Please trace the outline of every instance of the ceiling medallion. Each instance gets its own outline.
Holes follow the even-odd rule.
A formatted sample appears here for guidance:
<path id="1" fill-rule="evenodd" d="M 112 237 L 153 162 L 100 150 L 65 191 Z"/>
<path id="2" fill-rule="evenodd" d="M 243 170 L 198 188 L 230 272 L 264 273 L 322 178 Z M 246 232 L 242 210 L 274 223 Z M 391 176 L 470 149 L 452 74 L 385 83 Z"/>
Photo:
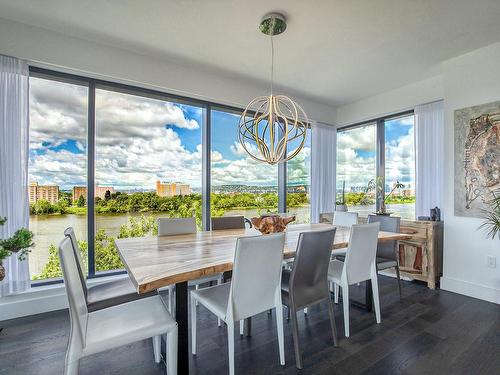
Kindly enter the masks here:
<path id="1" fill-rule="evenodd" d="M 309 122 L 306 114 L 300 106 L 287 96 L 273 94 L 274 47 L 273 42 L 273 36 L 283 33 L 287 27 L 284 15 L 274 13 L 264 16 L 259 27 L 262 33 L 270 36 L 271 42 L 271 95 L 263 96 L 251 100 L 240 117 L 239 126 L 239 139 L 242 146 L 252 159 L 271 164 L 275 164 L 290 160 L 298 154 L 305 144 L 307 127 Z"/>

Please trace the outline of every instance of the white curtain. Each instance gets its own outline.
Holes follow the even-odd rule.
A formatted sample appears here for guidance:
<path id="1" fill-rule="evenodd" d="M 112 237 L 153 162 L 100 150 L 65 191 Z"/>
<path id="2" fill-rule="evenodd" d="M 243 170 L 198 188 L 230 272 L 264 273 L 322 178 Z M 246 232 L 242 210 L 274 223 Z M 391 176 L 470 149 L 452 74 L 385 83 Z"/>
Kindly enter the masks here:
<path id="1" fill-rule="evenodd" d="M 336 172 L 336 129 L 334 126 L 318 123 L 313 123 L 311 130 L 312 134 L 311 149 L 311 223 L 318 223 L 320 214 L 326 212 L 333 212 L 335 206 L 336 188 L 335 184 Z"/>
<path id="2" fill-rule="evenodd" d="M 443 181 L 444 163 L 444 120 L 443 101 L 420 105 L 415 108 L 415 132 L 416 178 L 416 216 L 429 216 L 431 208 L 437 207 L 442 208 Z"/>
<path id="3" fill-rule="evenodd" d="M 7 217 L 7 221 L 4 226 L 0 226 L 0 238 L 10 237 L 16 230 L 29 225 L 28 178 L 28 140 L 29 128 L 28 105 L 28 86 L 29 70 L 26 62 L 11 57 L 0 55 L 0 217 Z M 6 271 L 6 277 L 0 284 L 0 297 L 21 292 L 29 288 L 30 284 L 28 261 L 18 261 L 16 254 L 2 261 Z"/>

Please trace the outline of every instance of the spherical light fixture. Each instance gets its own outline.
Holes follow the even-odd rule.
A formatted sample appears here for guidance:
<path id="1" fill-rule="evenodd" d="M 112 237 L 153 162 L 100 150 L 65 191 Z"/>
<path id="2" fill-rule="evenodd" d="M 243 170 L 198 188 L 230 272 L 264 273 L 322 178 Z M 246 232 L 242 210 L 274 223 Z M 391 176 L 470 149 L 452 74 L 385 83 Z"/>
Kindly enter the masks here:
<path id="1" fill-rule="evenodd" d="M 286 28 L 286 22 L 284 16 L 274 13 L 265 16 L 260 25 L 260 30 L 271 38 L 271 95 L 254 98 L 246 107 L 240 118 L 239 125 L 239 139 L 242 146 L 252 159 L 271 164 L 275 164 L 289 160 L 296 156 L 304 146 L 306 138 L 306 130 L 309 122 L 306 114 L 300 106 L 287 96 L 273 94 L 274 47 L 273 42 L 273 36 L 281 34 Z"/>

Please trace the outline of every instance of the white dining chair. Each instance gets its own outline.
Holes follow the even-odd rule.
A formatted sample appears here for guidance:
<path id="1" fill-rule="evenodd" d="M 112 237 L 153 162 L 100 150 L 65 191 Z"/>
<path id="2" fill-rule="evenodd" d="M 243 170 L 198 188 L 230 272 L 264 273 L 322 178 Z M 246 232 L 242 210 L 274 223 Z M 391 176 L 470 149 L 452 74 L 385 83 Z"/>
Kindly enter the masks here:
<path id="1" fill-rule="evenodd" d="M 59 245 L 59 257 L 69 304 L 70 320 L 70 334 L 65 361 L 65 375 L 77 375 L 79 370 L 79 363 L 80 359 L 100 352 L 149 338 L 154 338 L 157 343 L 153 346 L 155 351 L 155 358 L 160 359 L 161 335 L 166 335 L 167 356 L 166 361 L 168 375 L 175 375 L 177 371 L 177 324 L 168 312 L 160 296 L 154 296 L 106 308 L 92 312 L 88 311 L 83 289 L 79 277 L 76 259 L 69 236 L 65 237 Z"/>
<path id="2" fill-rule="evenodd" d="M 358 213 L 356 212 L 334 211 L 333 222 L 331 223 L 335 226 L 351 228 L 354 225 L 358 223 Z M 332 260 L 338 257 L 344 257 L 348 248 L 340 248 L 332 250 Z"/>
<path id="3" fill-rule="evenodd" d="M 158 218 L 158 237 L 186 234 L 193 234 L 197 232 L 196 221 L 194 217 L 188 218 Z M 202 284 L 214 281 L 221 285 L 223 276 L 222 273 L 220 273 L 189 282 L 189 285 L 194 285 L 196 289 L 199 289 L 200 284 Z M 173 298 L 175 294 L 175 285 L 170 285 L 159 290 L 161 291 L 168 290 L 168 306 L 169 310 L 173 315 Z"/>
<path id="4" fill-rule="evenodd" d="M 99 283 L 88 287 L 86 281 L 86 273 L 77 239 L 73 227 L 69 227 L 64 231 L 64 235 L 70 239 L 73 251 L 77 260 L 77 267 L 80 280 L 86 300 L 88 311 L 90 312 L 132 301 L 152 296 L 157 295 L 156 291 L 143 294 L 138 294 L 136 288 L 129 277 L 120 278 Z"/>
<path id="5" fill-rule="evenodd" d="M 191 318 L 192 340 L 192 353 L 196 355 L 196 302 L 200 303 L 226 323 L 228 335 L 229 374 L 234 375 L 235 371 L 234 358 L 234 326 L 237 322 L 274 308 L 276 317 L 280 361 L 281 365 L 285 365 L 284 348 L 283 317 L 281 289 L 281 272 L 285 237 L 284 233 L 273 234 L 249 237 L 241 237 L 237 240 L 233 266 L 233 272 L 231 282 L 198 290 L 191 291 Z"/>
<path id="6" fill-rule="evenodd" d="M 334 284 L 335 294 L 335 303 L 338 303 L 339 286 L 342 290 L 344 319 L 345 336 L 349 338 L 349 309 L 350 305 L 349 294 L 349 286 L 355 284 L 365 281 L 370 280 L 372 285 L 374 306 L 377 324 L 381 322 L 381 318 L 376 263 L 376 255 L 379 229 L 380 223 L 376 223 L 357 225 L 353 225 L 351 229 L 348 249 L 344 261 L 334 260 L 330 262 L 328 273 L 328 278 L 330 282 Z"/>

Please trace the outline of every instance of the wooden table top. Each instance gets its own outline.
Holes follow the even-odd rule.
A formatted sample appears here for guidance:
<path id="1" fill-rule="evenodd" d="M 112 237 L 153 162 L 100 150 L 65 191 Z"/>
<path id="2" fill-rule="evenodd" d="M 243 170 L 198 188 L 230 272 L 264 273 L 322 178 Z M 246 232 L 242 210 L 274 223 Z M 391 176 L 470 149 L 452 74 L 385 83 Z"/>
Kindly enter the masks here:
<path id="1" fill-rule="evenodd" d="M 120 239 L 115 240 L 117 249 L 130 277 L 139 293 L 145 293 L 172 284 L 196 279 L 216 273 L 232 270 L 236 242 L 238 237 L 261 235 L 256 229 L 231 229 L 229 230 L 207 231 L 190 234 L 156 237 L 140 237 Z M 285 258 L 293 257 L 298 241 L 299 234 L 303 232 L 328 229 L 333 227 L 329 224 L 300 224 L 287 226 L 284 254 Z M 349 228 L 337 227 L 333 249 L 347 247 L 350 232 Z M 379 231 L 379 242 L 410 239 L 412 235 Z"/>

